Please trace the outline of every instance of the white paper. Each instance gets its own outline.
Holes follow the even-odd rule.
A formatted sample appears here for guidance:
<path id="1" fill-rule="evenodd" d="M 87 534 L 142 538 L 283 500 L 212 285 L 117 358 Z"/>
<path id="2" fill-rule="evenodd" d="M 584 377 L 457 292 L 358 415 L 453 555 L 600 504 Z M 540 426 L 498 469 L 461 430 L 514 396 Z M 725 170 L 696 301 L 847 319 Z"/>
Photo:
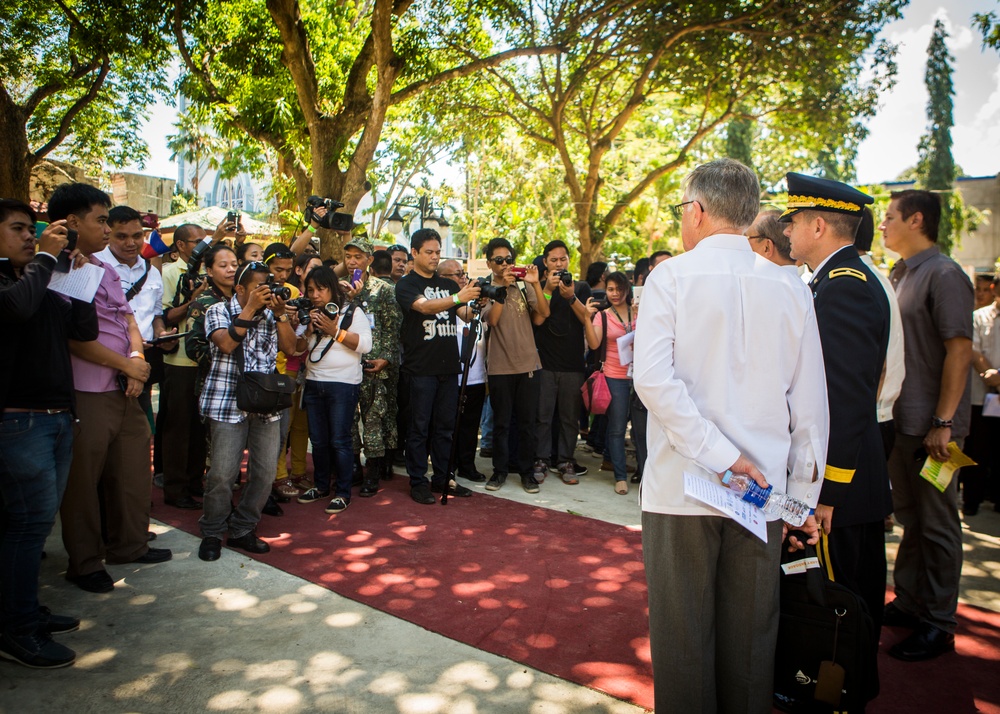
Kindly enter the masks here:
<path id="1" fill-rule="evenodd" d="M 982 414 L 983 416 L 996 417 L 1000 417 L 1000 395 L 993 393 L 989 393 L 984 396 Z"/>
<path id="2" fill-rule="evenodd" d="M 631 364 L 633 360 L 633 345 L 635 337 L 635 332 L 633 331 L 617 338 L 617 342 L 620 365 L 625 366 Z"/>
<path id="3" fill-rule="evenodd" d="M 684 487 L 685 495 L 693 498 L 721 512 L 734 520 L 763 541 L 767 543 L 766 518 L 762 510 L 742 500 L 736 493 L 725 487 L 684 471 Z"/>
<path id="4" fill-rule="evenodd" d="M 89 303 L 93 301 L 104 274 L 104 269 L 88 262 L 79 268 L 74 267 L 67 273 L 53 272 L 48 288 L 68 297 Z"/>

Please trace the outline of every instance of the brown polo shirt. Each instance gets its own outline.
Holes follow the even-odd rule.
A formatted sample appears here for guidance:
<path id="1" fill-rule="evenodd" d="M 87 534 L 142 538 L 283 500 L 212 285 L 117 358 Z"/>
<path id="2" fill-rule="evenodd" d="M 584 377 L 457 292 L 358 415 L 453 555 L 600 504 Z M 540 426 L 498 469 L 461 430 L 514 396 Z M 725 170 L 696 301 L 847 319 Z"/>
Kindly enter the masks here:
<path id="1" fill-rule="evenodd" d="M 905 435 L 922 436 L 930 429 L 940 392 L 943 364 L 946 354 L 944 341 L 958 337 L 973 338 L 972 317 L 974 306 L 974 290 L 970 279 L 955 261 L 941 253 L 937 246 L 933 246 L 907 259 L 898 261 L 890 274 L 890 280 L 895 288 L 902 320 L 906 348 L 904 357 L 906 373 L 893 413 L 896 429 Z M 966 388 L 953 418 L 952 437 L 961 438 L 968 434 L 970 418 L 970 383 L 967 376 Z"/>

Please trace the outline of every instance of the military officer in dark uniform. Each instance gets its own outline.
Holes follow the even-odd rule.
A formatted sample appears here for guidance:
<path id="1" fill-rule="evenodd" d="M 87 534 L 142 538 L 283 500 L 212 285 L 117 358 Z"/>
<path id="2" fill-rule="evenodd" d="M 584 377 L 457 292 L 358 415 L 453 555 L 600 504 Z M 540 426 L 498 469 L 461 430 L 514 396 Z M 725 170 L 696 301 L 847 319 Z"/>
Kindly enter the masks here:
<path id="1" fill-rule="evenodd" d="M 877 397 L 888 345 L 890 316 L 888 300 L 879 282 L 852 246 L 864 206 L 873 202 L 873 198 L 842 183 L 793 173 L 788 173 L 788 207 L 779 220 L 789 224 L 785 231 L 791 242 L 791 256 L 808 264 L 814 274 L 809 285 L 812 291 L 824 356 L 829 397 L 830 423 L 827 465 L 816 515 L 828 538 L 830 558 L 836 581 L 847 586 L 865 600 L 878 633 L 884 602 L 887 569 L 884 536 L 884 517 L 893 511 L 887 468 L 877 417 Z"/>

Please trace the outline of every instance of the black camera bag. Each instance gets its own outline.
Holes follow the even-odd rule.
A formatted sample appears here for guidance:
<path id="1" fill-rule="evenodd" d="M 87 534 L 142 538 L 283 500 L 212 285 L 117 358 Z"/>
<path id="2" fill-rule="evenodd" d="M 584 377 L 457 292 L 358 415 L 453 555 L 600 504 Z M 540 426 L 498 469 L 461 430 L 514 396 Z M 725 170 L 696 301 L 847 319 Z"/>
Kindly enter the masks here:
<path id="1" fill-rule="evenodd" d="M 255 414 L 271 414 L 290 407 L 296 387 L 296 380 L 284 374 L 245 370 L 244 345 L 242 341 L 234 353 L 238 368 L 236 387 L 236 395 L 237 407 L 242 411 Z"/>
<path id="2" fill-rule="evenodd" d="M 863 600 L 844 585 L 834 582 L 824 535 L 818 555 L 816 546 L 806 545 L 804 549 L 791 554 L 783 547 L 780 583 L 780 614 L 774 677 L 774 706 L 782 711 L 802 714 L 863 711 L 866 703 L 878 694 L 879 686 L 876 660 L 877 648 L 873 623 Z M 816 699 L 821 667 L 824 662 L 833 662 L 845 670 L 838 706 Z M 807 536 L 800 531 L 792 531 L 804 543 Z M 796 569 L 787 571 L 789 565 Z"/>

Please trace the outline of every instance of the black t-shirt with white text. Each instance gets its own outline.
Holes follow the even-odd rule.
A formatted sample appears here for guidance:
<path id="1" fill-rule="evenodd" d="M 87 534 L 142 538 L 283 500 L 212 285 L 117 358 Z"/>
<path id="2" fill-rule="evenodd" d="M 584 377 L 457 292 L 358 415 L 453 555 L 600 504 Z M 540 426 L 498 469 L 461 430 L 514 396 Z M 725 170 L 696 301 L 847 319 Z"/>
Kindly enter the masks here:
<path id="1" fill-rule="evenodd" d="M 542 369 L 560 372 L 585 372 L 584 354 L 586 349 L 584 327 L 575 314 L 572 307 L 556 288 L 549 302 L 550 316 L 540 325 L 535 327 L 535 340 L 541 362 Z M 591 288 L 586 282 L 576 281 L 574 291 L 578 300 L 585 304 L 591 296 Z"/>
<path id="2" fill-rule="evenodd" d="M 411 308 L 414 302 L 421 297 L 430 300 L 451 296 L 459 291 L 458 285 L 452 280 L 437 277 L 425 278 L 414 271 L 399 280 L 395 287 L 397 301 L 403 313 L 401 340 L 403 351 L 402 371 L 411 374 L 431 375 L 458 374 L 460 370 L 460 363 L 456 335 L 456 306 L 432 315 L 426 315 Z"/>

